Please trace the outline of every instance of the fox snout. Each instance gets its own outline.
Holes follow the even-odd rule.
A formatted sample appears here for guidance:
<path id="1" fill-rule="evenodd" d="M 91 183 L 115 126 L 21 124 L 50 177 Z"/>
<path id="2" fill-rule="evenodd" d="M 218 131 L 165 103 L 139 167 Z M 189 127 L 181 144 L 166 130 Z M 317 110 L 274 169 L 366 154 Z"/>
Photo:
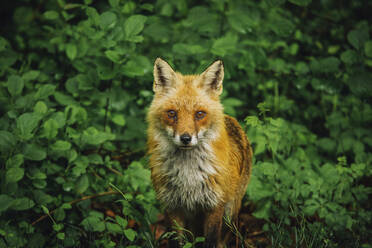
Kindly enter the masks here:
<path id="1" fill-rule="evenodd" d="M 174 135 L 173 140 L 174 144 L 178 146 L 179 148 L 184 149 L 191 148 L 197 145 L 198 143 L 198 139 L 196 134 L 191 134 L 187 132 L 185 132 L 183 133 Z"/>
<path id="2" fill-rule="evenodd" d="M 192 138 L 190 135 L 191 134 L 185 133 L 181 135 L 180 138 L 181 142 L 185 145 L 187 145 L 191 142 Z"/>

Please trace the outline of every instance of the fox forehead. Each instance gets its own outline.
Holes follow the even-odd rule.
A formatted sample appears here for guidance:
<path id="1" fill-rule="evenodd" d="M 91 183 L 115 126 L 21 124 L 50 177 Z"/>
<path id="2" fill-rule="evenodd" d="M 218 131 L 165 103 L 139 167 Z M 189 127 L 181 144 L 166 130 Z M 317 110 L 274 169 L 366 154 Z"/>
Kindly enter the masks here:
<path id="1" fill-rule="evenodd" d="M 205 108 L 205 106 L 211 107 L 211 105 L 218 99 L 214 99 L 201 88 L 200 89 L 199 85 L 201 78 L 197 75 L 184 75 L 177 73 L 175 85 L 176 86 L 171 89 L 165 94 L 159 94 L 159 96 L 155 95 L 155 100 L 162 108 L 169 109 L 182 110 L 188 112 L 192 112 L 196 110 L 201 110 Z"/>

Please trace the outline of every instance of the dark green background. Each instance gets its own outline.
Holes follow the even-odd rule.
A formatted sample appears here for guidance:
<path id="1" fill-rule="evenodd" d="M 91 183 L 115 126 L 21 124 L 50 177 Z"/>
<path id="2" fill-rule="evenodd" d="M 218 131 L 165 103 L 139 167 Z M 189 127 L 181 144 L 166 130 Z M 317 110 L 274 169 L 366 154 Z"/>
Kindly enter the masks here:
<path id="1" fill-rule="evenodd" d="M 152 98 L 152 68 L 155 57 L 162 57 L 181 73 L 200 73 L 216 59 L 222 59 L 225 67 L 224 92 L 222 96 L 225 112 L 236 117 L 245 129 L 253 145 L 255 154 L 253 174 L 243 206 L 250 205 L 254 216 L 265 220 L 265 236 L 273 247 L 371 247 L 371 192 L 372 132 L 372 76 L 371 1 L 301 0 L 226 1 L 222 0 L 198 1 L 144 1 L 102 0 L 69 1 L 19 0 L 3 2 L 0 12 L 2 19 L 0 34 L 0 197 L 0 247 L 130 247 L 159 246 L 148 226 L 157 220 L 159 209 L 150 181 L 146 155 L 145 115 Z M 115 210 L 116 218 L 103 213 L 108 210 Z M 128 225 L 128 220 L 134 220 L 141 225 Z M 42 215 L 48 218 L 35 222 Z M 83 196 L 96 197 L 87 200 Z M 108 191 L 108 196 L 99 195 Z"/>

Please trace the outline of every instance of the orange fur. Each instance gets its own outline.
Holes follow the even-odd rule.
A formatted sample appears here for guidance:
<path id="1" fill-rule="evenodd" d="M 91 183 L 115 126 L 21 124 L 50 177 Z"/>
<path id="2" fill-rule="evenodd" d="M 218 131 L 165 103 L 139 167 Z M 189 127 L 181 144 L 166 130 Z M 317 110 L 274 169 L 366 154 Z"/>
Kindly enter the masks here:
<path id="1" fill-rule="evenodd" d="M 157 59 L 154 66 L 154 87 L 155 95 L 148 113 L 148 147 L 153 184 L 159 199 L 165 206 L 171 223 L 175 220 L 183 227 L 192 231 L 197 235 L 206 236 L 205 247 L 223 247 L 226 235 L 222 233 L 223 215 L 236 220 L 241 206 L 241 200 L 245 193 L 251 172 L 252 149 L 249 142 L 239 124 L 234 118 L 224 115 L 222 106 L 219 100 L 219 95 L 222 91 L 223 66 L 221 61 L 215 61 L 202 75 L 183 75 L 174 71 L 164 60 Z M 183 139 L 184 135 L 190 139 Z"/>

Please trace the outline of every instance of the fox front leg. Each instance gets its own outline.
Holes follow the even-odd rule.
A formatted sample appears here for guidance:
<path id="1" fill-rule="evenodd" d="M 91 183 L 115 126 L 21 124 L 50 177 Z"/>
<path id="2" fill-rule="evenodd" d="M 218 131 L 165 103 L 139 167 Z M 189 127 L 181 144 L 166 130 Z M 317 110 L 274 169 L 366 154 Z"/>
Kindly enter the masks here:
<path id="1" fill-rule="evenodd" d="M 206 213 L 205 221 L 204 223 L 204 227 L 205 241 L 203 247 L 206 248 L 221 248 L 224 246 L 221 242 L 221 232 L 223 220 L 224 208 L 222 207 L 218 207 L 216 208 L 210 212 Z"/>

